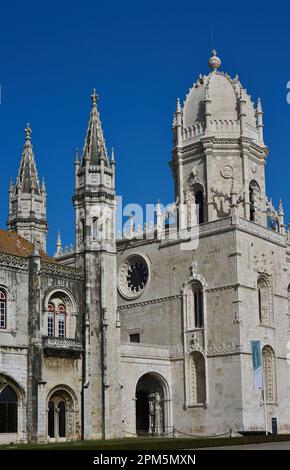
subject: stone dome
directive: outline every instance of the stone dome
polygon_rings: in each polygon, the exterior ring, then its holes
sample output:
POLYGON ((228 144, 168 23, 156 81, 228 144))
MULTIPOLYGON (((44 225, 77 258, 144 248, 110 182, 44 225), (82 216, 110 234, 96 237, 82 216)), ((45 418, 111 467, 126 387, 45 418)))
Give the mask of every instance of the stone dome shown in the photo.
POLYGON ((204 76, 200 75, 198 81, 193 85, 185 99, 183 109, 183 136, 185 139, 197 137, 204 134, 206 122, 205 110, 206 100, 208 103, 208 108, 210 124, 210 134, 216 133, 234 137, 241 135, 240 120, 240 101, 241 95, 244 102, 245 125, 244 134, 256 140, 257 140, 256 112, 250 97, 242 86, 238 78, 231 79, 230 75, 217 71, 221 60, 214 54, 209 61, 209 65, 213 71, 208 75, 204 76))

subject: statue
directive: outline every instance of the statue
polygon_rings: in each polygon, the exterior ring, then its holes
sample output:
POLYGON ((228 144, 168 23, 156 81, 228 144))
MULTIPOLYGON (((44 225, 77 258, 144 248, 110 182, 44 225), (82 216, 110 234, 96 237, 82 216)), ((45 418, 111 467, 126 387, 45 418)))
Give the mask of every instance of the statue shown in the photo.
POLYGON ((155 432, 155 414, 154 397, 154 393, 153 393, 148 396, 149 400, 149 434, 154 434, 155 432))
POLYGON ((148 396, 149 400, 149 433, 153 435, 157 435, 162 434, 163 430, 162 419, 162 408, 161 399, 160 395, 158 391, 154 392, 156 393, 152 393, 148 396))
POLYGON ((161 403, 161 399, 160 395, 158 391, 156 391, 155 394, 155 434, 160 435, 158 434, 162 434, 163 430, 162 421, 162 414, 161 403))

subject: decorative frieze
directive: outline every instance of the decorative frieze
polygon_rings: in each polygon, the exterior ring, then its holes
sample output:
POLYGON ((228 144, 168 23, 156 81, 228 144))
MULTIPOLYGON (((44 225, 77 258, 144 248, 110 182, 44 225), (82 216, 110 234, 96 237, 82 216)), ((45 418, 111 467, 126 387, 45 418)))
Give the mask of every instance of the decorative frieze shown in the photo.
MULTIPOLYGON (((153 345, 142 345, 122 344, 121 347, 121 357, 141 358, 145 358, 149 360, 155 359, 164 360, 180 360, 184 358, 183 348, 181 347, 175 349, 163 348, 157 347, 153 345)), ((188 350, 188 354, 194 351, 190 347, 188 350)))
POLYGON ((205 234, 214 233, 228 227, 231 227, 232 223, 232 219, 231 217, 227 217, 227 218, 220 219, 213 222, 209 222, 201 225, 199 227, 199 234, 201 235, 205 234))
POLYGON ((238 228, 239 228, 246 232, 257 236, 264 239, 275 243, 279 245, 284 247, 286 246, 285 237, 282 235, 276 232, 275 231, 254 223, 242 218, 237 218, 237 224, 238 228))
POLYGON ((237 345, 233 343, 221 343, 223 344, 213 345, 207 349, 207 356, 213 356, 230 354, 242 352, 243 349, 241 345, 237 345))
POLYGON ((45 274, 49 275, 58 276, 80 280, 83 278, 83 274, 81 270, 77 268, 65 266, 54 263, 44 262, 42 260, 41 265, 41 274, 45 274))
POLYGON ((0 256, 0 265, 2 265, 20 269, 27 269, 28 267, 28 262, 27 258, 1 253, 0 256))
POLYGON ((148 346, 140 345, 140 346, 128 344, 121 344, 121 356, 124 357, 145 358, 150 359, 161 359, 170 360, 170 350, 166 348, 160 348, 153 346, 148 346))

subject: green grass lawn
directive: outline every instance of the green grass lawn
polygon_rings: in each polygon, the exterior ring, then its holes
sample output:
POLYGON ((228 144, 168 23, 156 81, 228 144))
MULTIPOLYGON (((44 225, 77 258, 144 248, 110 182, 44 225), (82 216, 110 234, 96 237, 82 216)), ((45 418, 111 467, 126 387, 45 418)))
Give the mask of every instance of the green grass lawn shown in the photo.
POLYGON ((247 444, 280 441, 290 441, 290 435, 283 435, 271 436, 260 435, 253 436, 226 438, 150 438, 126 438, 115 440, 107 440, 79 441, 60 443, 38 444, 24 444, 4 445, 0 446, 0 450, 14 450, 18 449, 25 450, 90 450, 161 450, 188 449, 192 449, 217 446, 247 444))

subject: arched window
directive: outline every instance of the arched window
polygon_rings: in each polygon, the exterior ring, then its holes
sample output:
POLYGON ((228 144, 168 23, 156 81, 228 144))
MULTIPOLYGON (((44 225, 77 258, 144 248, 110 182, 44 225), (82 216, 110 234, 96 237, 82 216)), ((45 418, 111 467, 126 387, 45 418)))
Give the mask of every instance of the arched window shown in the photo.
POLYGON ((75 338, 76 318, 76 308, 74 300, 67 294, 62 291, 57 291, 49 296, 47 307, 45 311, 47 326, 47 336, 51 337, 66 338, 75 338))
POLYGON ((203 304, 203 295, 202 286, 198 284, 194 286, 194 309, 195 327, 198 328, 203 328, 204 326, 203 304))
POLYGON ((190 396, 191 400, 190 401, 192 405, 197 404, 203 404, 206 400, 206 386, 205 365, 205 361, 204 356, 199 352, 197 351, 190 354, 189 360, 190 372, 190 396))
POLYGON ((188 289, 187 294, 187 329, 202 328, 204 327, 204 313, 203 290, 203 286, 197 281, 192 283, 188 289))
POLYGON ((98 224, 99 226, 98 222, 98 218, 93 218, 92 225, 92 234, 93 240, 97 240, 98 238, 98 233, 99 229, 98 224))
POLYGON ((258 307, 259 321, 261 324, 268 325, 270 324, 270 292, 268 282, 262 277, 261 276, 258 280, 257 284, 258 294, 258 307))
POLYGON ((48 400, 48 415, 47 417, 48 421, 47 425, 48 433, 48 437, 51 439, 57 439, 59 438, 66 439, 64 438, 71 439, 75 437, 76 425, 76 419, 74 401, 71 395, 68 391, 63 389, 59 389, 50 396, 48 400))
POLYGON ((0 393, 0 433, 17 433, 17 423, 18 419, 17 416, 18 400, 17 395, 12 386, 6 385, 4 389, 0 393))
POLYGON ((60 304, 56 313, 57 324, 58 332, 58 337, 63 338, 66 336, 65 319, 66 313, 66 309, 64 304, 60 304))
POLYGON ((55 334, 54 330, 55 326, 55 308, 53 304, 49 302, 48 307, 47 326, 47 333, 49 337, 53 337, 55 334))
POLYGON ((195 194, 195 202, 197 206, 198 204, 198 213, 199 217, 198 219, 200 224, 204 223, 205 219, 204 212, 204 201, 203 192, 200 190, 198 190, 195 194))
POLYGON ((275 355, 273 349, 269 346, 265 346, 262 351, 263 363, 264 390, 266 402, 270 402, 272 403, 276 402, 276 372, 275 355))
POLYGON ((2 289, 0 289, 0 329, 6 329, 7 325, 7 299, 6 292, 2 289))
POLYGON ((258 184, 255 180, 251 180, 249 187, 249 193, 250 213, 250 220, 254 222, 257 222, 258 209, 259 205, 260 193, 260 188, 258 184))

